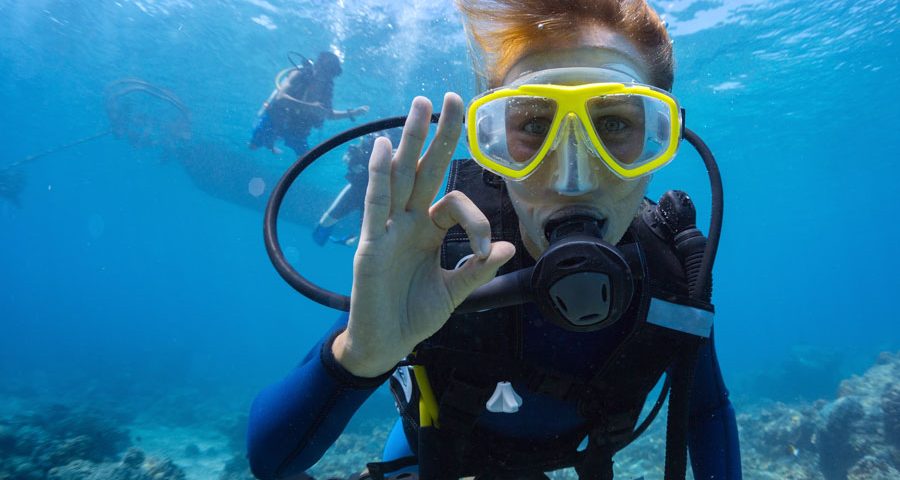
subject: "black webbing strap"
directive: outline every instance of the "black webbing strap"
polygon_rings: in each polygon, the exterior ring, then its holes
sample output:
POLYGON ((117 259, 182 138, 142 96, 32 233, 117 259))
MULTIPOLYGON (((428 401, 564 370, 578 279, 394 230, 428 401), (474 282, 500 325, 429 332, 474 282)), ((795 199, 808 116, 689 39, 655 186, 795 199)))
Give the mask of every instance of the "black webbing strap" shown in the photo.
POLYGON ((486 403, 496 387, 495 383, 473 380, 474 377, 459 369, 455 369, 447 381, 439 402, 440 428, 456 435, 467 435, 471 433, 479 416, 484 412, 486 403))
POLYGON ((698 338, 694 345, 685 349, 676 362, 672 377, 672 384, 667 417, 666 440, 665 471, 664 479, 669 480, 682 480, 686 477, 687 461, 687 450, 690 402, 699 350, 704 340, 698 338))
POLYGON ((465 445, 462 438, 443 429, 438 429, 433 426, 421 426, 418 431, 419 478, 426 480, 458 480, 462 475, 461 469, 465 458, 465 445))
POLYGON ((585 451, 582 460, 574 466, 580 480, 613 480, 613 460, 614 450, 594 443, 593 441, 589 441, 588 447, 585 451))
POLYGON ((370 479, 375 480, 385 480, 385 473, 391 473, 403 468, 414 466, 418 464, 418 458, 413 455, 411 456, 402 457, 390 461, 380 462, 372 462, 367 464, 367 473, 360 476, 360 480, 370 479))

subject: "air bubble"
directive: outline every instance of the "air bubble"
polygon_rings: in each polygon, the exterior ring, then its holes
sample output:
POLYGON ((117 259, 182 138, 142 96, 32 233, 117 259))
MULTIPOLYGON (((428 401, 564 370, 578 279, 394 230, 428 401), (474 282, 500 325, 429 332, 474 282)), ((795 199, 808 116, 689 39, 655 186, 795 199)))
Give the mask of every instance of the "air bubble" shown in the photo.
POLYGON ((254 177, 249 181, 248 186, 248 192, 254 197, 260 197, 265 191, 266 186, 265 182, 262 178, 258 177, 254 177))

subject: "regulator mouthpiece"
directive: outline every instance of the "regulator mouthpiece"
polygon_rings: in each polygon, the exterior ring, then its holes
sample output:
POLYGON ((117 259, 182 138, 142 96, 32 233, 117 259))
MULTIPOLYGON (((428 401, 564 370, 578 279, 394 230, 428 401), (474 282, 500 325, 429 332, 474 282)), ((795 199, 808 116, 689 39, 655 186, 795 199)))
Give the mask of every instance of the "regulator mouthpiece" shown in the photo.
POLYGON ((531 288, 534 293, 534 300, 544 316, 565 329, 575 331, 592 331, 604 328, 616 322, 626 310, 631 300, 634 289, 631 270, 623 255, 612 245, 602 240, 603 220, 584 215, 573 216, 550 220, 545 228, 545 234, 550 242, 549 247, 535 265, 531 278, 531 288))

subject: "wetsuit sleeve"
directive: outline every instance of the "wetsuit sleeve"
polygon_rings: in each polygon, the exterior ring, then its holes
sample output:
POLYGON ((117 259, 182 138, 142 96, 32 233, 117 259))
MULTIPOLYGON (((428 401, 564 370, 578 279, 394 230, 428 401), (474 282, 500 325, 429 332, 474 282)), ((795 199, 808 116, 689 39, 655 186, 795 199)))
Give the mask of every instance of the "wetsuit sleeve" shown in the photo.
POLYGON ((715 479, 720 480, 738 480, 742 479, 738 434, 734 410, 728 397, 716 355, 712 335, 701 349, 698 360, 691 402, 689 441, 690 457, 695 480, 715 479))
POLYGON ((286 378, 263 389, 256 397, 251 407, 247 437, 248 456, 252 473, 259 479, 277 479, 295 475, 311 467, 335 441, 356 411, 379 385, 386 381, 391 372, 375 378, 364 378, 354 376, 337 363, 331 352, 331 345, 335 337, 346 328, 347 316, 343 315, 325 336, 314 346, 304 359, 286 378))

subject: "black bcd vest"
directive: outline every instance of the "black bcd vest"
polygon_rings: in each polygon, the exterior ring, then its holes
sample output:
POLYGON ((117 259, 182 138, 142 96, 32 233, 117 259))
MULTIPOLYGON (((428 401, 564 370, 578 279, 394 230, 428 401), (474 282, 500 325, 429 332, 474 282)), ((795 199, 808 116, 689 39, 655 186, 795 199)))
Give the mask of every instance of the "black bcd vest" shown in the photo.
MULTIPOLYGON (((452 478, 474 476, 480 479, 545 478, 543 472, 571 466, 577 467, 580 478, 612 479, 612 455, 632 441, 639 416, 649 393, 685 350, 696 349, 702 336, 647 321, 651 301, 661 301, 712 312, 712 305, 691 300, 681 261, 673 246, 646 212, 656 206, 648 200, 617 247, 627 256, 635 279, 635 292, 624 316, 608 328, 619 329, 622 340, 590 378, 578 378, 563 371, 554 371, 523 357, 523 305, 452 316, 442 329, 418 346, 408 363, 425 366, 439 408, 440 428, 419 429, 418 390, 407 367, 399 367, 390 383, 398 406, 406 434, 417 456, 421 477, 452 478), (519 382, 530 390, 577 404, 579 414, 587 420, 588 427, 543 445, 494 437, 476 424, 499 381, 519 382), (576 450, 586 436, 589 447, 580 452, 576 450)), ((501 179, 470 160, 453 161, 446 191, 458 190, 468 196, 490 220, 493 241, 504 240, 515 244, 517 253, 500 271, 499 275, 535 264, 521 242, 518 219, 501 179)), ((472 253, 464 230, 458 225, 449 230, 441 250, 441 267, 452 270, 463 257, 472 253)), ((377 478, 387 468, 378 463, 369 465, 369 471, 377 478)))

